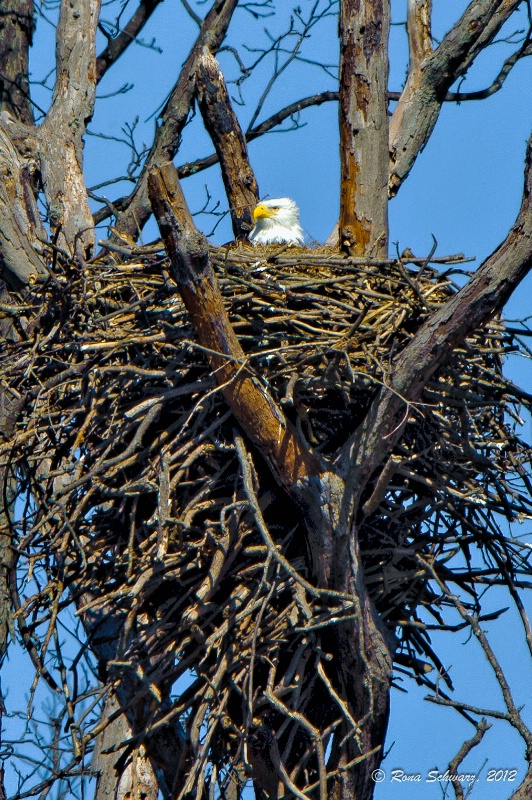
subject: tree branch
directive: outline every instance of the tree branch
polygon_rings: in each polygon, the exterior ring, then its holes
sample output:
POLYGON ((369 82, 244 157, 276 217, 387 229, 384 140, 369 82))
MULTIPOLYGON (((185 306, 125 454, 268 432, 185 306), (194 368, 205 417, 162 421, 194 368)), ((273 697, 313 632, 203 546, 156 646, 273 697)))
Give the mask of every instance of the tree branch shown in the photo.
POLYGON ((342 473, 351 472, 350 481, 356 481, 359 496, 378 466, 385 462, 403 430, 410 412, 408 407, 419 400, 426 383, 451 352, 471 333, 499 312, 517 286, 532 268, 532 135, 527 146, 524 194, 519 214, 506 239, 480 267, 468 283, 427 320, 396 360, 386 388, 381 390, 372 405, 364 422, 343 447, 339 457, 342 473))
MULTIPOLYGON (((452 775, 458 775, 460 765, 466 757, 482 740, 486 732, 492 726, 487 723, 485 719, 481 719, 477 726, 476 732, 472 738, 463 743, 460 749, 454 758, 449 763, 449 770, 452 775)), ((464 795, 462 787, 459 781, 454 781, 453 784, 456 800, 464 800, 464 795)))
POLYGON ((210 262, 207 240, 195 227, 180 186, 175 167, 170 163, 159 167, 150 168, 148 180, 149 195, 185 306, 193 322, 200 344, 207 349, 213 373, 231 410, 250 438, 266 459, 280 484, 290 491, 319 473, 320 467, 318 459, 312 455, 271 397, 262 383, 247 365, 247 359, 231 326, 210 262))
POLYGON ((209 51, 205 48, 199 62, 197 73, 197 88, 199 107, 207 130, 213 142, 221 166, 222 176, 230 208, 234 235, 237 240, 245 238, 253 225, 252 212, 259 199, 257 182, 249 161, 245 138, 231 104, 223 76, 216 60, 209 51))
POLYGON ((418 555, 417 559, 441 590, 454 606, 464 621, 468 623, 472 631, 479 643, 500 687, 503 698, 507 711, 507 720, 518 732, 526 744, 527 750, 530 754, 532 747, 532 732, 525 723, 520 712, 521 708, 516 705, 509 683, 499 661, 494 652, 489 642, 485 632, 480 625, 477 617, 471 614, 461 601, 458 595, 452 593, 446 583, 441 579, 431 563, 427 560, 418 555))
POLYGON ((398 99, 398 103, 395 109, 390 122, 390 142, 394 142, 403 123, 405 113, 413 101, 422 79, 423 72, 422 67, 424 60, 432 54, 431 35, 431 22, 432 0, 408 0, 407 26, 409 47, 409 66, 407 79, 403 90, 398 99))
POLYGON ((201 26, 202 20, 200 16, 196 14, 188 2, 188 0, 181 0, 181 2, 186 11, 189 15, 198 26, 201 26))
POLYGON ((448 93, 445 98, 446 101, 451 100, 457 102, 463 102, 486 99, 500 90, 512 69, 521 58, 532 56, 531 32, 529 31, 526 38, 520 48, 513 53, 505 60, 499 73, 495 79, 489 86, 484 89, 470 92, 460 92, 448 93))
MULTIPOLYGON (((391 196, 395 195, 414 164, 416 158, 427 142, 434 128, 443 102, 450 87, 471 65, 476 57, 494 38, 497 33, 522 0, 473 0, 457 23, 448 33, 434 52, 428 52, 421 62, 419 48, 411 42, 411 57, 412 47, 416 50, 406 85, 390 123, 390 141, 391 169, 389 189, 391 196)), ((410 23, 419 29, 421 24, 421 10, 419 16, 409 13, 410 23)), ((428 20, 429 5, 423 10, 423 19, 428 20)), ((423 8, 424 4, 421 0, 412 9, 423 8)), ((425 32, 424 38, 425 44, 427 36, 425 32)))
POLYGON ((118 232, 137 238, 152 213, 147 191, 147 176, 150 168, 172 160, 179 147, 181 134, 189 114, 195 91, 195 75, 205 46, 215 55, 224 38, 238 0, 215 0, 201 27, 198 37, 184 65, 162 113, 161 122, 156 131, 154 142, 136 186, 127 203, 126 207, 118 216, 115 227, 118 232))
MULTIPOLYGON (((265 134, 280 124, 285 120, 293 116, 302 110, 309 107, 318 106, 325 102, 336 101, 339 99, 339 92, 335 91, 326 91, 302 99, 287 106, 244 134, 245 140, 248 143, 265 134)), ((219 159, 216 153, 193 162, 188 163, 178 167, 178 173, 180 178, 184 178, 197 173, 217 163, 219 159)))
POLYGON ((119 58, 129 46, 137 37, 150 18, 156 8, 164 0, 141 0, 137 8, 129 21, 115 38, 110 39, 106 47, 96 59, 97 83, 101 80, 107 71, 119 58))
POLYGON ((361 256, 369 254, 377 256, 387 255, 388 235, 386 187, 388 180, 388 129, 387 112, 388 42, 390 19, 389 0, 342 0, 340 8, 340 98, 339 103, 341 175, 340 202, 340 245, 353 255, 361 256))

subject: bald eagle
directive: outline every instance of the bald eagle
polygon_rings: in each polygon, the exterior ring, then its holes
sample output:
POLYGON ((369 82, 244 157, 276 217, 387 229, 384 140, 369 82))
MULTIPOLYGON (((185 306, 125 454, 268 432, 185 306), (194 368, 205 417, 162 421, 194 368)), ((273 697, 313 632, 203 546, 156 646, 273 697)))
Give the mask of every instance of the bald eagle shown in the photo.
POLYGON ((299 210, 296 204, 292 199, 284 197, 273 199, 263 200, 255 207, 253 214, 254 226, 249 235, 249 239, 255 245, 288 243, 303 244, 304 236, 299 220, 299 210))

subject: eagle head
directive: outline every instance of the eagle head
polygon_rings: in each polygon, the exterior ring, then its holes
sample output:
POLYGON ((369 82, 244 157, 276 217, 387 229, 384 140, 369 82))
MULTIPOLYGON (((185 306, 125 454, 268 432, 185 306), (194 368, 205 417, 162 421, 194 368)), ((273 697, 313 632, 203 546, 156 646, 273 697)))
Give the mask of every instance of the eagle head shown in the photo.
POLYGON ((291 243, 296 244, 303 244, 304 236, 299 219, 299 210, 296 204, 292 199, 284 197, 273 199, 263 200, 254 208, 253 215, 254 226, 249 235, 249 239, 254 245, 291 243))

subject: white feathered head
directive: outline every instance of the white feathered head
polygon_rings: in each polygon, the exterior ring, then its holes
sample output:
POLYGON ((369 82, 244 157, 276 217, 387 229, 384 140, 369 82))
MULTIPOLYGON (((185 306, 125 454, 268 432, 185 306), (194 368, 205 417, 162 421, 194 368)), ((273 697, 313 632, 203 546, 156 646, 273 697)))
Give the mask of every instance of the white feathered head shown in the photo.
POLYGON ((263 200, 255 207, 253 214, 254 226, 249 235, 249 239, 254 245, 263 244, 280 244, 284 243, 303 244, 304 236, 299 220, 299 210, 296 204, 292 199, 284 197, 273 199, 263 200))

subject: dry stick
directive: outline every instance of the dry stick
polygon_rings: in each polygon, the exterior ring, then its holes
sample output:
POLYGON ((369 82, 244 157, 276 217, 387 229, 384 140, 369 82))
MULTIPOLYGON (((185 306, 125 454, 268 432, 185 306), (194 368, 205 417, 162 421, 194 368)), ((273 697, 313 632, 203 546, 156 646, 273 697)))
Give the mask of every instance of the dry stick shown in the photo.
MULTIPOLYGON (((325 754, 322 736, 319 731, 308 721, 304 715, 299 712, 289 708, 281 701, 276 697, 270 689, 266 689, 264 693, 269 702, 279 711, 284 715, 296 721, 309 733, 315 744, 318 763, 319 781, 319 796, 320 800, 327 800, 327 775, 325 763, 325 754)), ((308 800, 308 796, 299 791, 287 773, 284 766, 278 756, 276 765, 287 788, 298 797, 308 800)))
MULTIPOLYGON (((474 719, 466 715, 465 711, 483 717, 490 717, 502 720, 512 724, 511 717, 508 713, 476 706, 460 701, 454 701, 442 693, 432 696, 427 696, 425 699, 429 702, 446 707, 450 707, 455 709, 459 712, 473 724, 475 723, 474 719)), ((435 691, 439 691, 433 683, 431 688, 435 691)))
POLYGON ((196 74, 196 83, 199 106, 205 126, 213 142, 221 168, 223 181, 231 212, 233 231, 236 240, 246 237, 253 225, 252 211, 259 198, 257 182, 249 161, 245 138, 231 104, 223 75, 215 58, 205 47, 200 58, 196 74))
MULTIPOLYGON (((261 627, 262 620, 266 609, 274 593, 278 588, 276 580, 276 575, 270 585, 268 592, 264 597, 255 621, 251 646, 251 652, 247 674, 248 687, 246 692, 243 687, 242 691, 244 696, 247 694, 246 713, 244 729, 244 742, 249 735, 249 730, 254 718, 253 710, 254 692, 254 672, 257 654, 256 651, 257 641, 261 627)), ((271 555, 268 555, 264 564, 261 586, 266 583, 266 578, 270 567, 271 559, 271 555)))
MULTIPOLYGON (((478 640, 501 688, 505 704, 509 714, 505 716, 512 726, 520 733, 526 744, 529 752, 532 750, 532 732, 525 724, 513 699, 512 693, 503 671, 489 643, 485 633, 480 626, 477 618, 469 613, 458 597, 452 593, 445 583, 439 576, 433 565, 417 554, 417 560, 433 578, 441 590, 452 602, 461 616, 470 626, 475 636, 478 640)), ((469 708, 465 704, 463 708, 469 708)))
POLYGON ((97 58, 96 62, 97 82, 99 82, 108 70, 118 59, 123 53, 135 40, 157 7, 164 0, 140 0, 139 4, 133 15, 125 26, 116 37, 113 38, 104 32, 108 39, 108 44, 97 58))
POLYGON ((324 669, 321 659, 318 663, 318 673, 325 685, 329 693, 336 703, 345 719, 351 725, 352 729, 351 735, 355 736, 358 745, 361 750, 363 746, 360 737, 360 733, 361 725, 357 723, 351 714, 347 705, 334 689, 324 669))
MULTIPOLYGON (((453 777, 458 775, 458 768, 464 759, 481 741, 487 731, 491 727, 484 718, 478 723, 476 732, 470 740, 464 742, 454 759, 449 762, 449 771, 453 777)), ((464 795, 461 783, 457 780, 453 780, 452 783, 454 789, 456 800, 464 800, 464 795)), ((470 791, 468 790, 468 796, 470 791)))
POLYGON ((15 610, 15 615, 21 638, 34 666, 36 679, 42 676, 50 688, 57 693, 61 695, 62 691, 42 661, 41 656, 35 645, 31 630, 27 624, 24 617, 20 612, 22 607, 17 582, 16 563, 12 565, 9 576, 11 601, 15 610))

